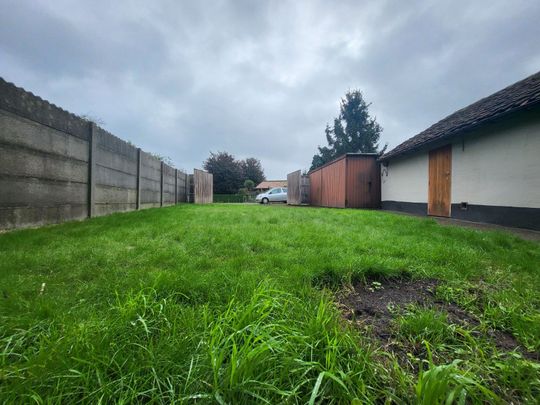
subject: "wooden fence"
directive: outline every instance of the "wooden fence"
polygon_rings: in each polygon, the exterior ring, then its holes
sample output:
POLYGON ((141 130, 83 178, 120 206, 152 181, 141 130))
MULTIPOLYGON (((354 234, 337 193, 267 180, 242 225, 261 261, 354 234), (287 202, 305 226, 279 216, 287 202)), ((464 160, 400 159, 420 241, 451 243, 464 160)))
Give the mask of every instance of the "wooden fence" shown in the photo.
POLYGON ((302 175, 301 170, 296 171, 288 174, 287 177, 287 204, 292 205, 296 205, 309 204, 310 186, 309 177, 302 175))
POLYGON ((310 199, 311 205, 317 206, 347 208, 380 208, 380 166, 377 160, 377 154, 369 153, 347 153, 320 167, 309 172, 310 186, 310 199))
POLYGON ((194 169, 193 182, 194 180, 194 202, 197 204, 208 204, 213 202, 213 176, 212 174, 198 169, 194 169))

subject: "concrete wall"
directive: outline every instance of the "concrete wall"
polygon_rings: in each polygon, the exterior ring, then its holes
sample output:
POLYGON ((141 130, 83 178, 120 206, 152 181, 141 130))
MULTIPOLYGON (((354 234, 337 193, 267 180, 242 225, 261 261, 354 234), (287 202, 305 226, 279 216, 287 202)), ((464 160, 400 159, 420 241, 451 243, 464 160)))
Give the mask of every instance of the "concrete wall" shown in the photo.
POLYGON ((102 129, 0 78, 0 229, 6 229, 55 223, 141 208, 173 204, 177 201, 187 201, 186 174, 168 166, 157 159, 102 129))
POLYGON ((120 139, 100 128, 96 128, 95 135, 96 150, 95 159, 95 189, 94 210, 93 215, 97 216, 119 211, 127 211, 137 209, 137 159, 138 153, 137 148, 120 139))
POLYGON ((43 125, 4 110, 0 108, 0 229, 59 222, 65 219, 81 219, 87 217, 88 211, 88 141, 65 133, 56 129, 43 125))
POLYGON ((163 205, 171 205, 176 203, 175 198, 176 198, 175 189, 176 184, 175 181, 175 169, 171 167, 164 164, 163 167, 163 205))
POLYGON ((142 152, 141 155, 141 176, 140 180, 141 188, 141 208, 161 207, 161 161, 148 153, 142 152))
POLYGON ((462 142, 453 142, 452 153, 452 203, 458 204, 462 202, 479 205, 540 208, 540 118, 528 116, 519 121, 507 121, 503 124, 486 128, 474 136, 469 136, 462 142))
POLYGON ((422 202, 426 203, 428 196, 428 154, 425 152, 404 158, 392 160, 388 165, 381 166, 381 201, 396 201, 416 203, 422 202))

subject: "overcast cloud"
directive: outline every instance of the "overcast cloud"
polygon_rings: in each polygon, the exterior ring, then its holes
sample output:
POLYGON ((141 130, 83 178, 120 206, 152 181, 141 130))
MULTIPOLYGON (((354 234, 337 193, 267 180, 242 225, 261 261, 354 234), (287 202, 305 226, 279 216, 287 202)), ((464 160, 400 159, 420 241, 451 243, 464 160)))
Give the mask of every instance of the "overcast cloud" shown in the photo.
POLYGON ((289 171, 308 168, 318 144, 324 144, 324 126, 338 114, 339 99, 348 89, 359 88, 372 104, 371 110, 384 129, 382 141, 392 147, 467 104, 540 70, 540 1, 369 1, 160 1, 47 1, 0 0, 0 76, 72 112, 99 117, 107 130, 149 151, 169 156, 177 167, 189 170, 200 167, 210 151, 228 151, 238 158, 253 157, 261 159, 268 178, 284 178, 289 171))

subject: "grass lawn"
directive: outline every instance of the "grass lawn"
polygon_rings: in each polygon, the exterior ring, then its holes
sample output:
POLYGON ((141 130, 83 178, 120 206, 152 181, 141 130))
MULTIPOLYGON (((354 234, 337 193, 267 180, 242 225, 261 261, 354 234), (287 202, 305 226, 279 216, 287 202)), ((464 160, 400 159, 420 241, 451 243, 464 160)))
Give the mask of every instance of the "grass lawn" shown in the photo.
POLYGON ((540 245, 503 233, 439 226, 435 221, 372 211, 215 204, 206 206, 183 205, 116 215, 37 229, 0 234, 0 402, 54 403, 98 402, 203 403, 436 403, 444 401, 535 403, 540 395, 540 363, 534 359, 540 350, 540 245), (356 283, 394 277, 410 280, 437 279, 436 295, 439 300, 459 306, 478 321, 470 324, 455 322, 440 308, 409 307, 397 309, 389 330, 391 347, 370 334, 369 325, 362 327, 345 319, 336 301, 356 283), (500 350, 489 331, 507 332, 519 347, 514 350, 500 350))

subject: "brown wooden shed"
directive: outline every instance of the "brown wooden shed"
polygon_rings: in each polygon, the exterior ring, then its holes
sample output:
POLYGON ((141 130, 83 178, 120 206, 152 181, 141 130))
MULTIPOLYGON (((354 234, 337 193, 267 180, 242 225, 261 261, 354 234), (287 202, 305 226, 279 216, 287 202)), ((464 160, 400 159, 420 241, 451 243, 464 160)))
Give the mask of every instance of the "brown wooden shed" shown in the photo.
POLYGON ((311 205, 328 207, 351 208, 379 208, 381 199, 380 174, 380 167, 377 154, 359 153, 348 153, 316 169, 309 172, 310 184, 310 199, 311 205))

